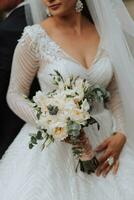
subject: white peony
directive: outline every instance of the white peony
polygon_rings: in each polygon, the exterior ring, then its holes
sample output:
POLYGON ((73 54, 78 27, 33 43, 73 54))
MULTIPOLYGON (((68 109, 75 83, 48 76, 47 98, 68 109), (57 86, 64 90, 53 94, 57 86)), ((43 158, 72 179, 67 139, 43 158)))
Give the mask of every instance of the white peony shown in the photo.
POLYGON ((86 122, 84 121, 90 118, 90 116, 88 112, 84 112, 80 109, 72 109, 69 113, 68 111, 68 116, 70 116, 71 120, 75 121, 80 124, 82 124, 86 122))
POLYGON ((60 122, 52 123, 51 126, 49 126, 48 132, 51 132, 51 134, 54 138, 56 140, 61 140, 59 141, 66 139, 64 138, 68 137, 66 126, 66 123, 59 121, 60 122))

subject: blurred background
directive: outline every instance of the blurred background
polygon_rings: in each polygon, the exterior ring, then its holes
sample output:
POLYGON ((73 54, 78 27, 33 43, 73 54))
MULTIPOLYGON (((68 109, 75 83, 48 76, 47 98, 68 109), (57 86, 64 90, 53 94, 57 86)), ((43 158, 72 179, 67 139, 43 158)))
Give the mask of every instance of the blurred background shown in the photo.
POLYGON ((3 16, 3 14, 1 10, 0 12, 0 22, 2 20, 3 16))
POLYGON ((24 1, 22 0, 0 0, 0 20, 3 19, 4 15, 7 13, 8 13, 13 9, 19 4, 24 1))

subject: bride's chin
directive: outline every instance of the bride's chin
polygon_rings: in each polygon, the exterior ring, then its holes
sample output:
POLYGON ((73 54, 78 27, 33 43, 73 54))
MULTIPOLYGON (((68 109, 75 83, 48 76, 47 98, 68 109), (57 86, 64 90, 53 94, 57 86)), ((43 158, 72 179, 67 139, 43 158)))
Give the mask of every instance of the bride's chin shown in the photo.
POLYGON ((69 16, 69 12, 64 10, 64 11, 60 9, 59 10, 53 11, 51 11, 51 15, 54 17, 68 17, 69 16))

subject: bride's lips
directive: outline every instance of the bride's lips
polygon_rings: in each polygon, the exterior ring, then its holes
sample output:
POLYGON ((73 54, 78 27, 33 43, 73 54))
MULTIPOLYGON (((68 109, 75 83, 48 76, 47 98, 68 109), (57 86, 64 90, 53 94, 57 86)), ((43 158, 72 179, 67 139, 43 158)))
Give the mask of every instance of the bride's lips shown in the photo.
POLYGON ((54 4, 49 6, 49 8, 53 10, 57 10, 61 5, 61 3, 57 4, 54 4))

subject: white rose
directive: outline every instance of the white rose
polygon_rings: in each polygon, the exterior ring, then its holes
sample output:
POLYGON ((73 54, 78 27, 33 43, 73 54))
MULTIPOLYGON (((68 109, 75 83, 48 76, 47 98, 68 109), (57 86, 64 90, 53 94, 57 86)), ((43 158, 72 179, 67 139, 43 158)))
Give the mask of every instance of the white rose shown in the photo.
POLYGON ((66 100, 66 98, 64 94, 58 94, 60 95, 56 95, 52 100, 52 105, 58 106, 59 110, 62 110, 64 107, 66 100))
POLYGON ((34 102, 38 104, 39 104, 41 100, 44 100, 45 102, 45 97, 43 93, 41 91, 37 91, 39 92, 36 92, 36 94, 33 98, 34 102))
POLYGON ((59 140, 60 141, 64 139, 68 136, 66 127, 66 123, 60 122, 56 122, 58 123, 54 123, 50 126, 48 131, 51 132, 55 140, 59 140))
POLYGON ((70 112, 70 118, 75 121, 76 121, 80 124, 81 124, 85 123, 85 119, 86 120, 90 118, 90 116, 88 112, 83 112, 82 110, 78 109, 72 109, 70 112))

